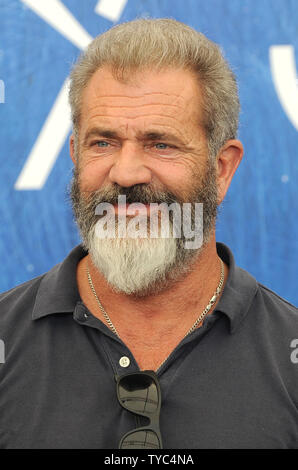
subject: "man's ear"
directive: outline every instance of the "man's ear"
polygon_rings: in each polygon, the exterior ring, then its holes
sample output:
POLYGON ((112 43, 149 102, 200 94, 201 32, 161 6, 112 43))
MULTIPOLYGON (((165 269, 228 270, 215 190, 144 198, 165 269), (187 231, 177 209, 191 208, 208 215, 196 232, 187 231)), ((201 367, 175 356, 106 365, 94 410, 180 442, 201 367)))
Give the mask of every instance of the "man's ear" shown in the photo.
POLYGON ((244 151, 242 143, 238 140, 234 139, 226 142, 220 150, 217 156, 217 175, 218 197, 218 203, 220 204, 223 200, 226 194, 229 187, 234 174, 236 170, 242 159, 244 151))
POLYGON ((70 156, 75 166, 77 163, 75 156, 75 141, 74 136, 72 133, 69 140, 69 146, 70 156))

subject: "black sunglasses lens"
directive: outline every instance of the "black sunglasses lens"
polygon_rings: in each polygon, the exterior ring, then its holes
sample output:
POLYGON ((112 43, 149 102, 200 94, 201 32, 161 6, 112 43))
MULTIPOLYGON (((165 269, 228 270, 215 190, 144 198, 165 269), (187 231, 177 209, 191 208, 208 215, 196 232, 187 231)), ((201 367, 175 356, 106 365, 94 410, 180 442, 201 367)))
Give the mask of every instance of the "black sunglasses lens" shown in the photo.
POLYGON ((119 381, 118 391, 119 399, 123 407, 124 407, 130 411, 143 414, 154 414, 158 410, 159 402, 158 390, 155 381, 150 376, 137 374, 124 377, 119 381))
POLYGON ((143 430, 141 431, 134 431, 127 435, 123 438, 120 444, 120 449, 159 449, 161 448, 158 437, 153 431, 147 430, 143 430))

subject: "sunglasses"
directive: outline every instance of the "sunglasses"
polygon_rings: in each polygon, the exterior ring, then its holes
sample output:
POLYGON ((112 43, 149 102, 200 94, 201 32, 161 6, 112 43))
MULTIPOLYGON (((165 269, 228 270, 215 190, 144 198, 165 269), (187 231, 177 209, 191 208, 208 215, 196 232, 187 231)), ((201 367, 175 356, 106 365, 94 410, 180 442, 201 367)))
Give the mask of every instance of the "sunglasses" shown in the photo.
POLYGON ((161 403, 161 391, 157 376, 153 371, 139 371, 125 374, 116 378, 117 382, 117 397, 120 404, 123 408, 137 415, 147 417, 150 421, 149 426, 140 427, 134 430, 127 432, 122 438, 119 445, 119 449, 162 449, 162 444, 161 435, 159 427, 159 418, 161 403))

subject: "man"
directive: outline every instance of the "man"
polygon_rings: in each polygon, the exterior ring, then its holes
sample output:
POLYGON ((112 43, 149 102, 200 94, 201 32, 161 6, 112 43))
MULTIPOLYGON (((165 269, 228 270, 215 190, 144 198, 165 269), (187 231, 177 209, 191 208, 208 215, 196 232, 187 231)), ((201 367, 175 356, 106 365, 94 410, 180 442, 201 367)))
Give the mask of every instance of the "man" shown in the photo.
POLYGON ((187 26, 174 20, 138 20, 117 26, 95 39, 71 72, 70 99, 73 123, 70 150, 75 169, 71 192, 74 211, 83 242, 64 261, 45 274, 3 294, 0 299, 0 329, 6 356, 0 370, 0 443, 2 448, 118 448, 185 448, 298 448, 298 366, 291 358, 291 342, 298 334, 297 309, 260 284, 247 272, 235 266, 231 251, 214 239, 217 208, 223 200, 243 154, 243 147, 237 136, 239 106, 235 78, 216 45, 187 26), (170 230, 166 230, 166 214, 170 230))

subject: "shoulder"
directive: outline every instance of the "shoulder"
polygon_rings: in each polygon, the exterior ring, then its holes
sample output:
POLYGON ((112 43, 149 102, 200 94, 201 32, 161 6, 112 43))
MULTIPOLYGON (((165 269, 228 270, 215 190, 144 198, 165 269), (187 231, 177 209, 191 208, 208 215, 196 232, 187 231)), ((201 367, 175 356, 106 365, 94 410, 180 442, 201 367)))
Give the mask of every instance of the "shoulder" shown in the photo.
POLYGON ((69 312, 73 310, 76 303, 80 298, 78 291, 76 277, 76 269, 78 261, 86 254, 81 245, 77 245, 67 256, 64 260, 54 266, 48 271, 1 294, 0 295, 0 332, 17 330, 20 332, 23 328, 32 327, 32 321, 53 313, 69 312))
POLYGON ((294 322, 296 328, 298 325, 298 310, 295 306, 272 290, 260 283, 258 283, 258 288, 256 297, 256 301, 261 311, 266 312, 273 318, 280 318, 284 322, 289 323, 294 322))
POLYGON ((1 307, 8 306, 12 307, 16 305, 24 302, 30 298, 35 297, 42 279, 46 275, 44 274, 41 275, 23 283, 14 287, 11 289, 4 292, 0 294, 0 316, 1 314, 1 307))
POLYGON ((258 283, 258 288, 254 300, 251 305, 247 317, 247 322, 248 330, 251 340, 251 350, 255 349, 262 352, 261 356, 264 361, 271 365, 272 369, 287 381, 294 380, 295 388, 296 404, 297 400, 298 368, 296 363, 294 368, 291 358, 292 348, 298 346, 298 309, 292 304, 264 285, 258 283))
POLYGON ((31 311, 34 305, 37 293, 41 282, 45 275, 43 274, 39 276, 21 284, 7 291, 0 294, 0 324, 2 328, 9 323, 13 323, 17 322, 18 318, 20 319, 25 316, 26 312, 31 311))

